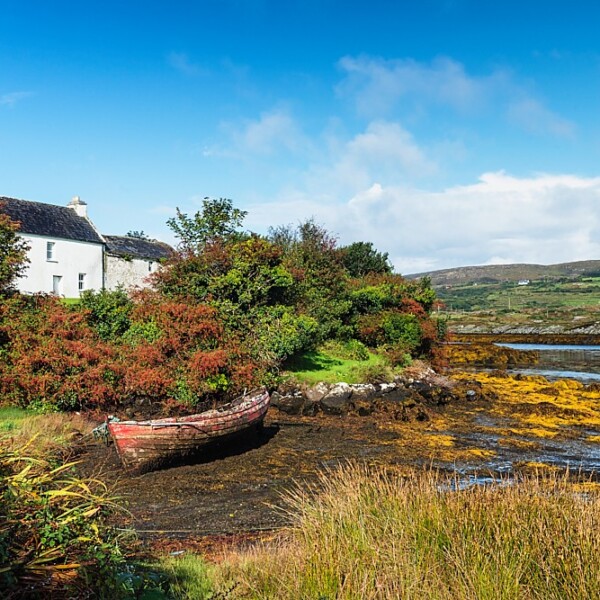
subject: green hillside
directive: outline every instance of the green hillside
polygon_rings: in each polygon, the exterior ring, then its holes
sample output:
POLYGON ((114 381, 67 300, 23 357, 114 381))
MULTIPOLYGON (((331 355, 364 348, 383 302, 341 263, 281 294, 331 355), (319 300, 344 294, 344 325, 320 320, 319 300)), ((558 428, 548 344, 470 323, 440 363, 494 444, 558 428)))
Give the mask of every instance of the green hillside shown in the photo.
POLYGON ((557 279, 531 280, 525 285, 513 282, 487 283, 472 283, 450 286, 435 286, 438 297, 446 306, 446 310, 477 311, 481 310, 512 311, 527 309, 536 309, 551 310, 565 308, 576 308, 585 309, 600 306, 600 277, 580 277, 566 280, 557 279))
POLYGON ((585 277, 600 277, 600 260, 583 261, 548 265, 523 264, 467 266, 408 275, 405 277, 413 279, 426 276, 430 278, 434 287, 466 285, 476 283, 494 283, 517 282, 521 280, 537 281, 542 280, 575 280, 585 277))

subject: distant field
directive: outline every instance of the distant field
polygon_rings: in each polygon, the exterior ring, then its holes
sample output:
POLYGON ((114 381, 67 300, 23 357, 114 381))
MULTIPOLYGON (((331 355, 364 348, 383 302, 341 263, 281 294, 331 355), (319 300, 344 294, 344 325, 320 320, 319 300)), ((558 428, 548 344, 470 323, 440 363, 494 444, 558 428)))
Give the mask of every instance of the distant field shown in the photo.
POLYGON ((561 281, 532 281, 527 285, 519 285, 514 282, 492 283, 473 283, 462 285, 437 287, 436 291, 444 306, 440 308, 440 317, 448 319, 450 329, 455 330, 464 326, 474 326, 488 328, 500 326, 559 326, 570 330, 600 323, 600 277, 586 277, 573 280, 561 281))
POLYGON ((600 277, 589 277, 571 281, 532 281, 527 285, 519 285, 513 282, 493 283, 472 283, 464 285, 448 287, 444 286, 436 289, 439 299, 443 301, 448 311, 479 311, 483 310, 504 311, 508 312, 517 310, 528 309, 554 310, 568 308, 578 308, 587 309, 600 307, 600 277))

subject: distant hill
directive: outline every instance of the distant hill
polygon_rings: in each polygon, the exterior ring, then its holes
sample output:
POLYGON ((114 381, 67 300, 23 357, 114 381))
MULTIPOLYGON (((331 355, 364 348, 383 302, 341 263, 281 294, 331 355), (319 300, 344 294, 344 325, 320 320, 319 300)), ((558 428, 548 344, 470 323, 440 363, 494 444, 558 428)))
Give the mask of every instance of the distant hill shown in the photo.
POLYGON ((425 276, 430 277, 434 287, 465 285, 473 283, 491 283, 514 282, 527 279, 532 281, 541 280, 575 279, 584 276, 600 276, 600 260, 583 261, 564 263, 552 265, 518 264, 475 266, 460 267, 408 275, 406 277, 410 279, 420 278, 425 276))

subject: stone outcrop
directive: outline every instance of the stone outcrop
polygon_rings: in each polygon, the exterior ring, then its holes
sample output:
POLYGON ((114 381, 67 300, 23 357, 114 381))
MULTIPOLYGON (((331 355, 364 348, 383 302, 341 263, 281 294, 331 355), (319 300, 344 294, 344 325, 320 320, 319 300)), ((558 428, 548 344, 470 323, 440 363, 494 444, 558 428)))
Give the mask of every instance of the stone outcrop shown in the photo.
POLYGON ((293 415, 313 416, 319 413, 342 416, 349 414, 365 416, 375 413, 384 413, 397 420, 428 420, 430 407, 442 406, 456 399, 471 401, 483 399, 480 387, 457 383, 428 369, 415 373, 407 369, 405 373, 391 382, 372 384, 350 384, 343 382, 329 384, 322 382, 312 386, 298 385, 287 383, 272 394, 271 405, 283 413, 293 415))

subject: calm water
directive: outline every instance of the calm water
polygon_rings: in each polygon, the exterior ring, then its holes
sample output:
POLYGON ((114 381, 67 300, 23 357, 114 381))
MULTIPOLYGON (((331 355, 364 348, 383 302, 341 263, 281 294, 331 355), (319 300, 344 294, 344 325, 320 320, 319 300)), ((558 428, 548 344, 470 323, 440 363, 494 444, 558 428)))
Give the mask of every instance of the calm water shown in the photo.
POLYGON ((534 367, 528 366, 511 369, 510 372, 532 375, 541 375, 551 380, 566 378, 576 379, 587 383, 600 382, 600 346, 570 345, 500 343, 496 345, 522 350, 534 350, 539 352, 539 363, 534 367))

